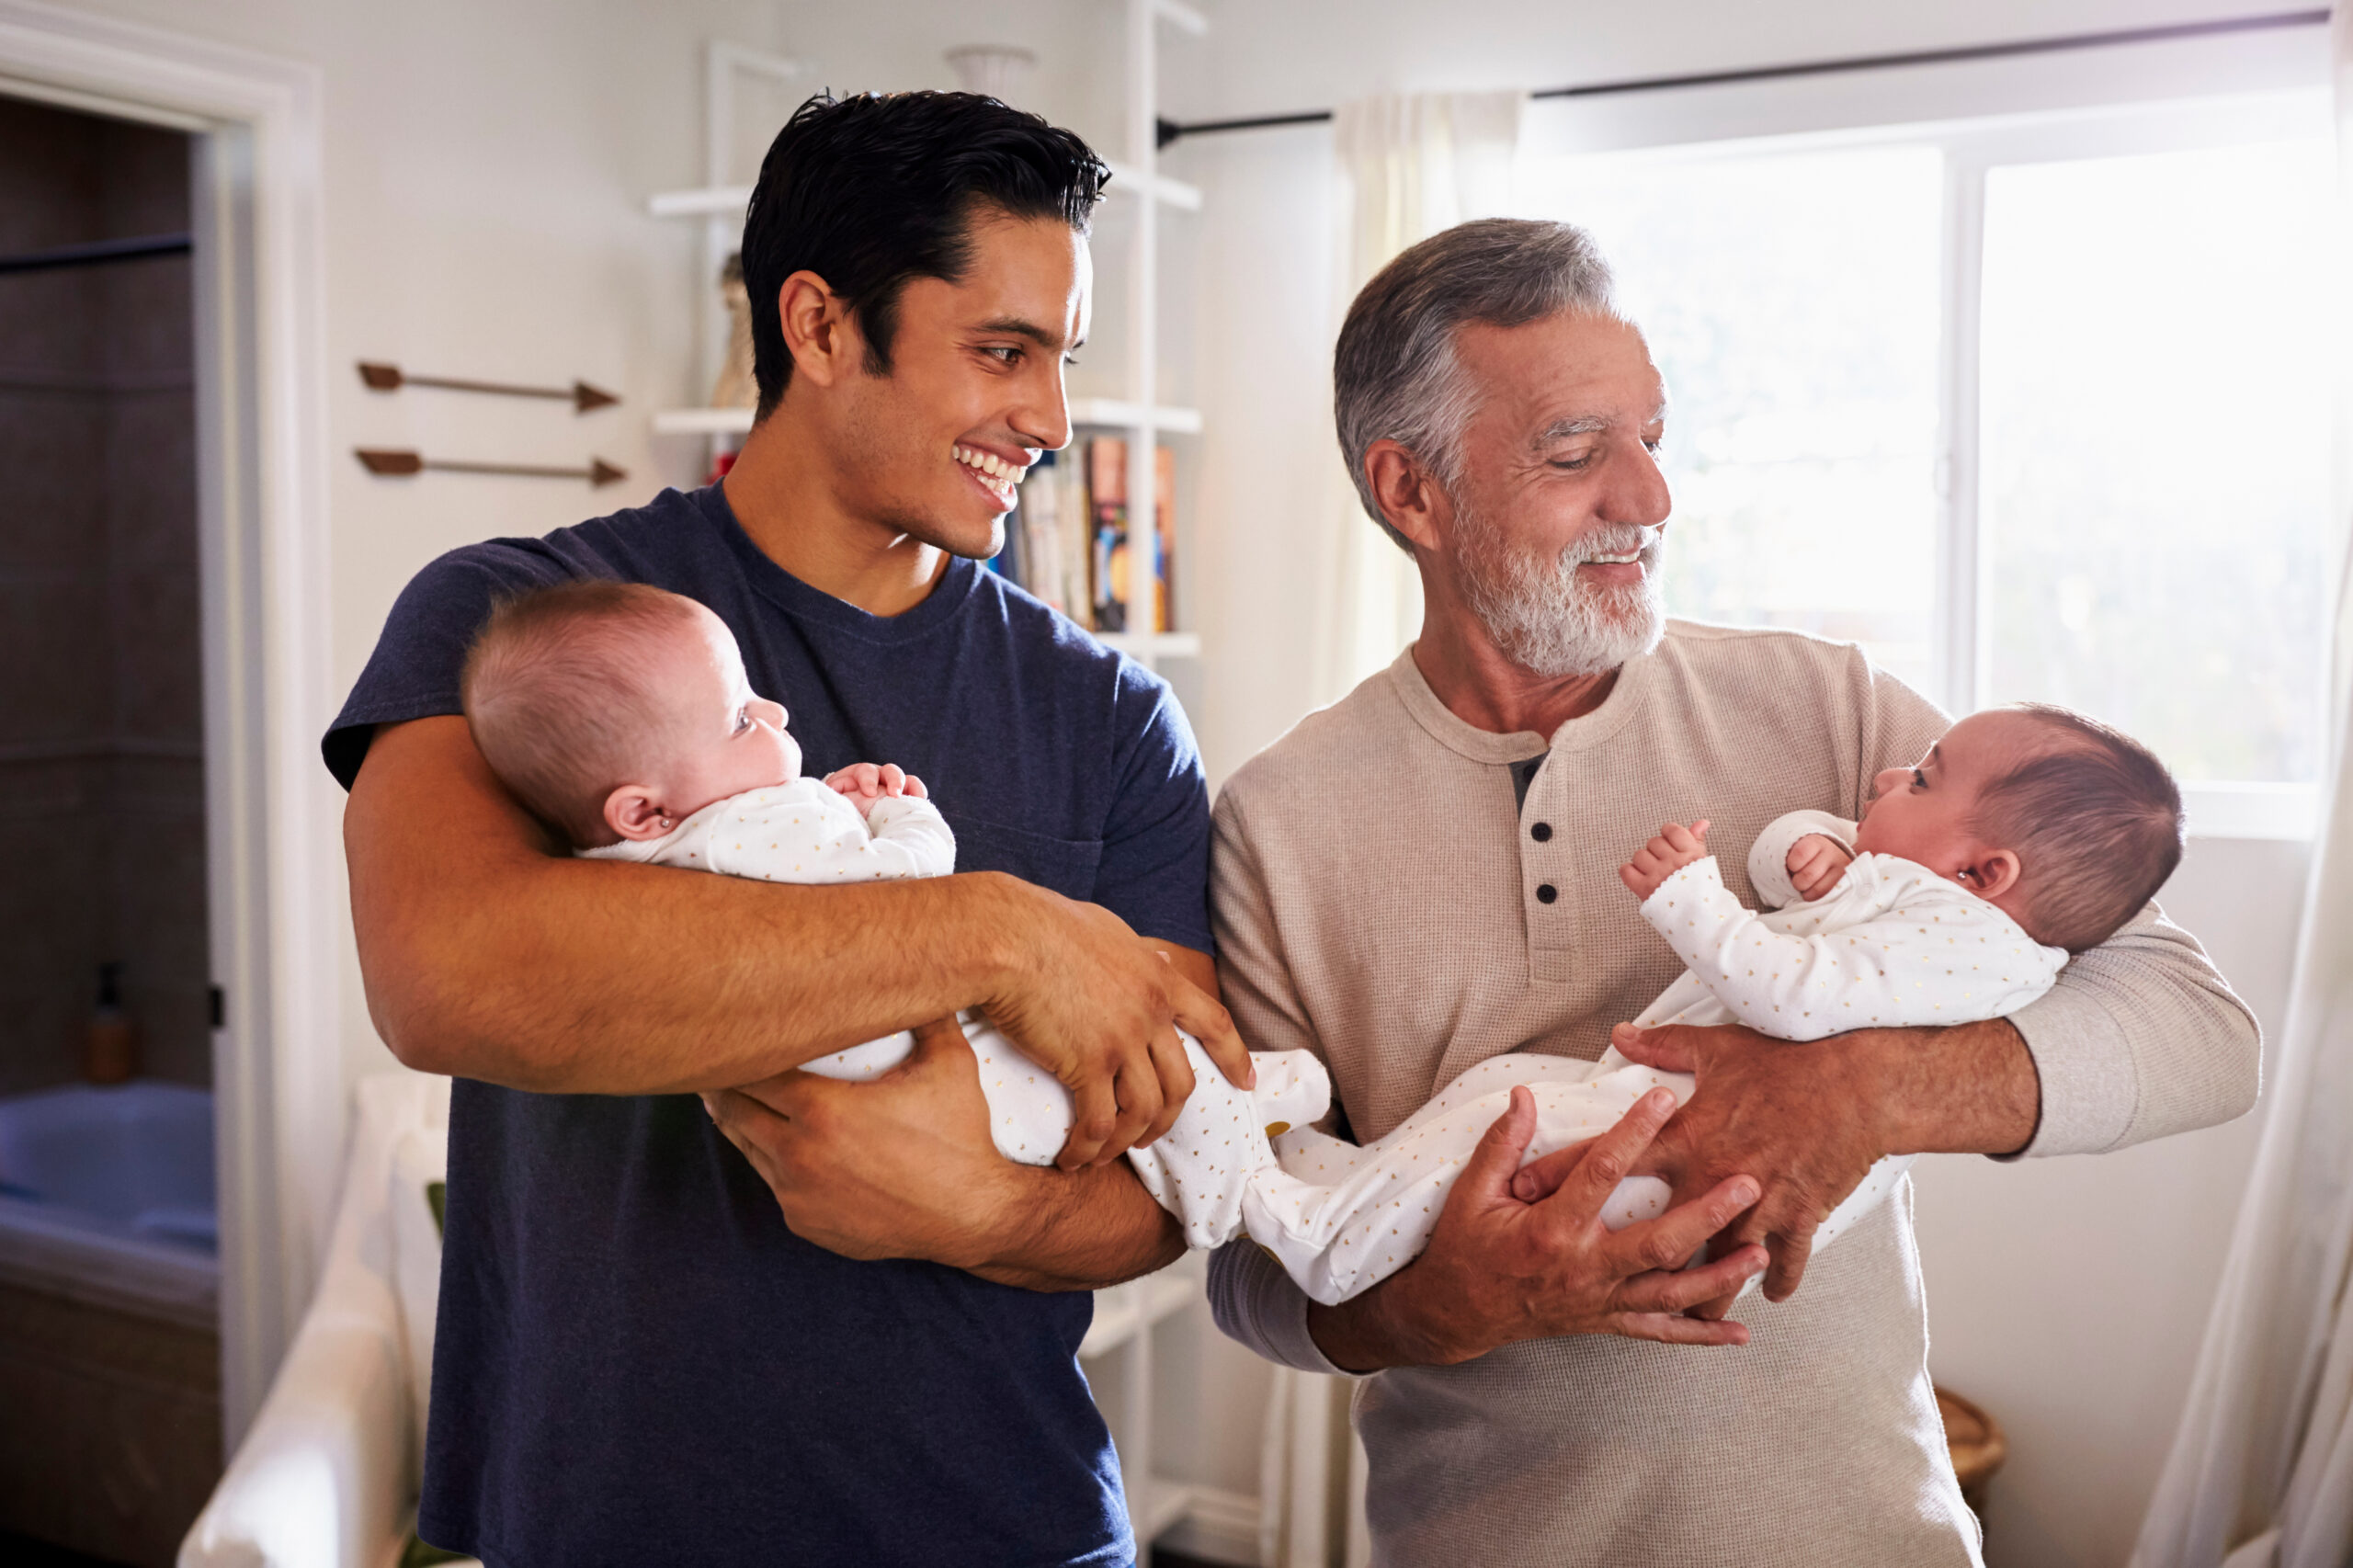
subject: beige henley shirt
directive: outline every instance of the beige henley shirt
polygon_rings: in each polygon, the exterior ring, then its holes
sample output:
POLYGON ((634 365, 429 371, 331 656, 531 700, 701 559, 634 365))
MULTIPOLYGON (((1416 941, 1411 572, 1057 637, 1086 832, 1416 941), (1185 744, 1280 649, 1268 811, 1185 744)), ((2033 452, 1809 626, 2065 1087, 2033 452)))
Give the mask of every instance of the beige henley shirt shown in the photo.
MULTIPOLYGON (((1539 1051, 1590 1059, 1680 971, 1615 873, 1661 823, 1705 817, 1728 886, 1754 908, 1747 846, 1773 817, 1802 807, 1858 818, 1877 770, 1915 761, 1946 726, 1936 708, 1846 646, 1791 633, 1674 622, 1657 652, 1629 664, 1603 705, 1545 736, 1473 729, 1438 700, 1407 652, 1335 706, 1313 714, 1231 778, 1216 805, 1211 896, 1224 997, 1253 1048, 1317 1051, 1358 1140, 1379 1138, 1467 1067, 1502 1051, 1539 1051), (1511 765, 1540 757, 1523 803, 1516 803, 1511 765)), ((1755 1564, 1810 1568, 1975 1562, 1977 1534, 1952 1478, 1926 1369, 1927 1320, 1906 1187, 1813 1265, 1790 1302, 1744 1304, 1749 1346, 1705 1352, 1595 1335, 1519 1343, 1458 1367, 1392 1369, 1358 1384, 1354 1415, 1370 1461, 1367 1507, 1384 1566, 1755 1564)), ((2151 908, 2108 944, 2072 961, 2051 994, 2014 1016, 2041 1077, 2041 1116, 2029 1154, 2098 1152, 2234 1118, 2253 1103, 2259 1050, 2256 1023, 2190 937, 2151 908)), ((1212 1259, 1211 1297, 1222 1328, 1270 1359, 1332 1372, 1305 1329, 1306 1297, 1256 1249, 1235 1244, 1212 1259)))

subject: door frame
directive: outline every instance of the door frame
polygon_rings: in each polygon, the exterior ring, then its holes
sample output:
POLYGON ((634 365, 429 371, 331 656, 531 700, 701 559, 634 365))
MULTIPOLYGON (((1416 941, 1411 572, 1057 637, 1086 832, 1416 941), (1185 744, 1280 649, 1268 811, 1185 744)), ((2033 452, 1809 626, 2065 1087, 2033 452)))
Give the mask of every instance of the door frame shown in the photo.
POLYGON ((221 1325, 224 1437, 232 1451, 261 1403, 311 1292, 332 1211, 347 1105, 339 1043, 339 948, 344 924, 336 804, 315 747, 333 712, 324 425, 325 393, 321 84, 317 68, 187 35, 23 0, 0 0, 0 93, 179 129, 190 136, 210 965, 226 1004, 212 1040, 222 1267, 221 1325))

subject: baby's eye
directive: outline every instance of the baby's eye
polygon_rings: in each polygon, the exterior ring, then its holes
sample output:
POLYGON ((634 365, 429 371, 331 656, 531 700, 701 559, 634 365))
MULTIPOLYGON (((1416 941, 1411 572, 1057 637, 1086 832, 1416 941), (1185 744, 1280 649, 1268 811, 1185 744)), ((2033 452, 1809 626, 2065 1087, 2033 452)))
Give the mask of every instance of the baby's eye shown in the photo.
POLYGON ((1925 789, 1927 785, 1924 772, 1916 767, 1913 771, 1913 782, 1915 788, 1925 789))
POLYGON ((735 718, 733 733, 740 733, 749 729, 753 722, 747 708, 739 710, 735 718))

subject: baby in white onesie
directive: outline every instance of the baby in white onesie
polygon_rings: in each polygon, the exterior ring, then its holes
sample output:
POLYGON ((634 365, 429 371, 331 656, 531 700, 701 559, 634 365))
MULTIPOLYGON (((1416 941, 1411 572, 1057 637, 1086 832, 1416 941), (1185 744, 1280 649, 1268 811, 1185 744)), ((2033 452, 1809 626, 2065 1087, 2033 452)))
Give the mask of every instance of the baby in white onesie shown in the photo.
MULTIPOLYGON (((1773 913, 1751 913, 1729 891, 1705 845, 1708 824, 1666 826, 1620 872, 1644 916, 1689 967, 1635 1022, 1641 1026, 1743 1024, 1777 1038, 1803 1041, 1860 1028, 1955 1024, 2009 1015, 2045 992, 2071 954, 2103 942, 2149 900, 2179 861, 2182 817, 2178 791, 2154 756, 2119 733, 2060 709, 2028 707, 1983 712, 1952 727, 1915 767, 1882 772, 1861 824, 1804 811, 1775 820, 1749 846, 1748 878, 1773 913)), ((1693 1079, 1630 1062, 1613 1048, 1597 1062, 1522 1052, 1493 1058, 1464 1074, 1381 1141, 1360 1148, 1302 1127, 1275 1140, 1281 1174, 1256 1178, 1244 1202, 1248 1229, 1318 1301, 1341 1301, 1404 1266, 1425 1245, 1460 1168, 1520 1084, 1532 1090, 1540 1122, 1526 1160, 1600 1134, 1655 1086, 1689 1099, 1693 1079)), ((1884 1160, 1814 1234, 1819 1250, 1884 1198, 1912 1161, 1884 1160)), ((1670 1196, 1664 1181, 1636 1176, 1616 1189, 1602 1218, 1613 1230, 1663 1211, 1670 1196)))
MULTIPOLYGON (((524 595, 496 608, 471 649, 460 685, 465 713, 478 747, 501 781, 583 855, 795 883, 830 883, 948 875, 954 870, 955 837, 918 779, 892 765, 858 764, 814 781, 804 777, 782 705, 751 693, 738 646, 722 621, 694 600, 641 585, 586 580, 524 595)), ((1128 1155, 1150 1193, 1183 1221, 1190 1245, 1222 1245, 1240 1225, 1243 1190, 1253 1169, 1274 1169, 1268 1133, 1325 1114, 1331 1092, 1324 1066, 1306 1051, 1254 1053, 1256 1090, 1238 1089, 1181 1030, 1196 1088, 1165 1135, 1128 1155)), ((1061 1151, 1074 1119, 1067 1091, 975 1015, 961 1020, 979 1063, 995 1144, 1011 1160, 1044 1166, 1061 1151)), ((903 1032, 801 1064, 816 1074, 864 1081, 890 1071, 913 1051, 913 1034, 903 1032)))

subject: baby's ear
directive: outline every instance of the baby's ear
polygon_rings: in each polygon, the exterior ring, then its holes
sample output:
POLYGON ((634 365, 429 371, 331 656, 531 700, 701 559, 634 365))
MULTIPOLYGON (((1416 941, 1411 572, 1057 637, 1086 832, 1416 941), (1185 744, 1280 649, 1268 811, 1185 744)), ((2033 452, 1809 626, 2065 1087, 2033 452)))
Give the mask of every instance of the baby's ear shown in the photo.
POLYGON ((663 837, 677 825, 648 786, 631 784, 619 787, 607 797, 602 814, 608 827, 625 840, 647 841, 663 837))
POLYGON ((1963 868, 1961 880, 1970 890, 1989 900, 1997 899, 2016 887, 2022 872, 2020 858, 2015 851, 2003 849, 1981 853, 1970 866, 1963 868))

